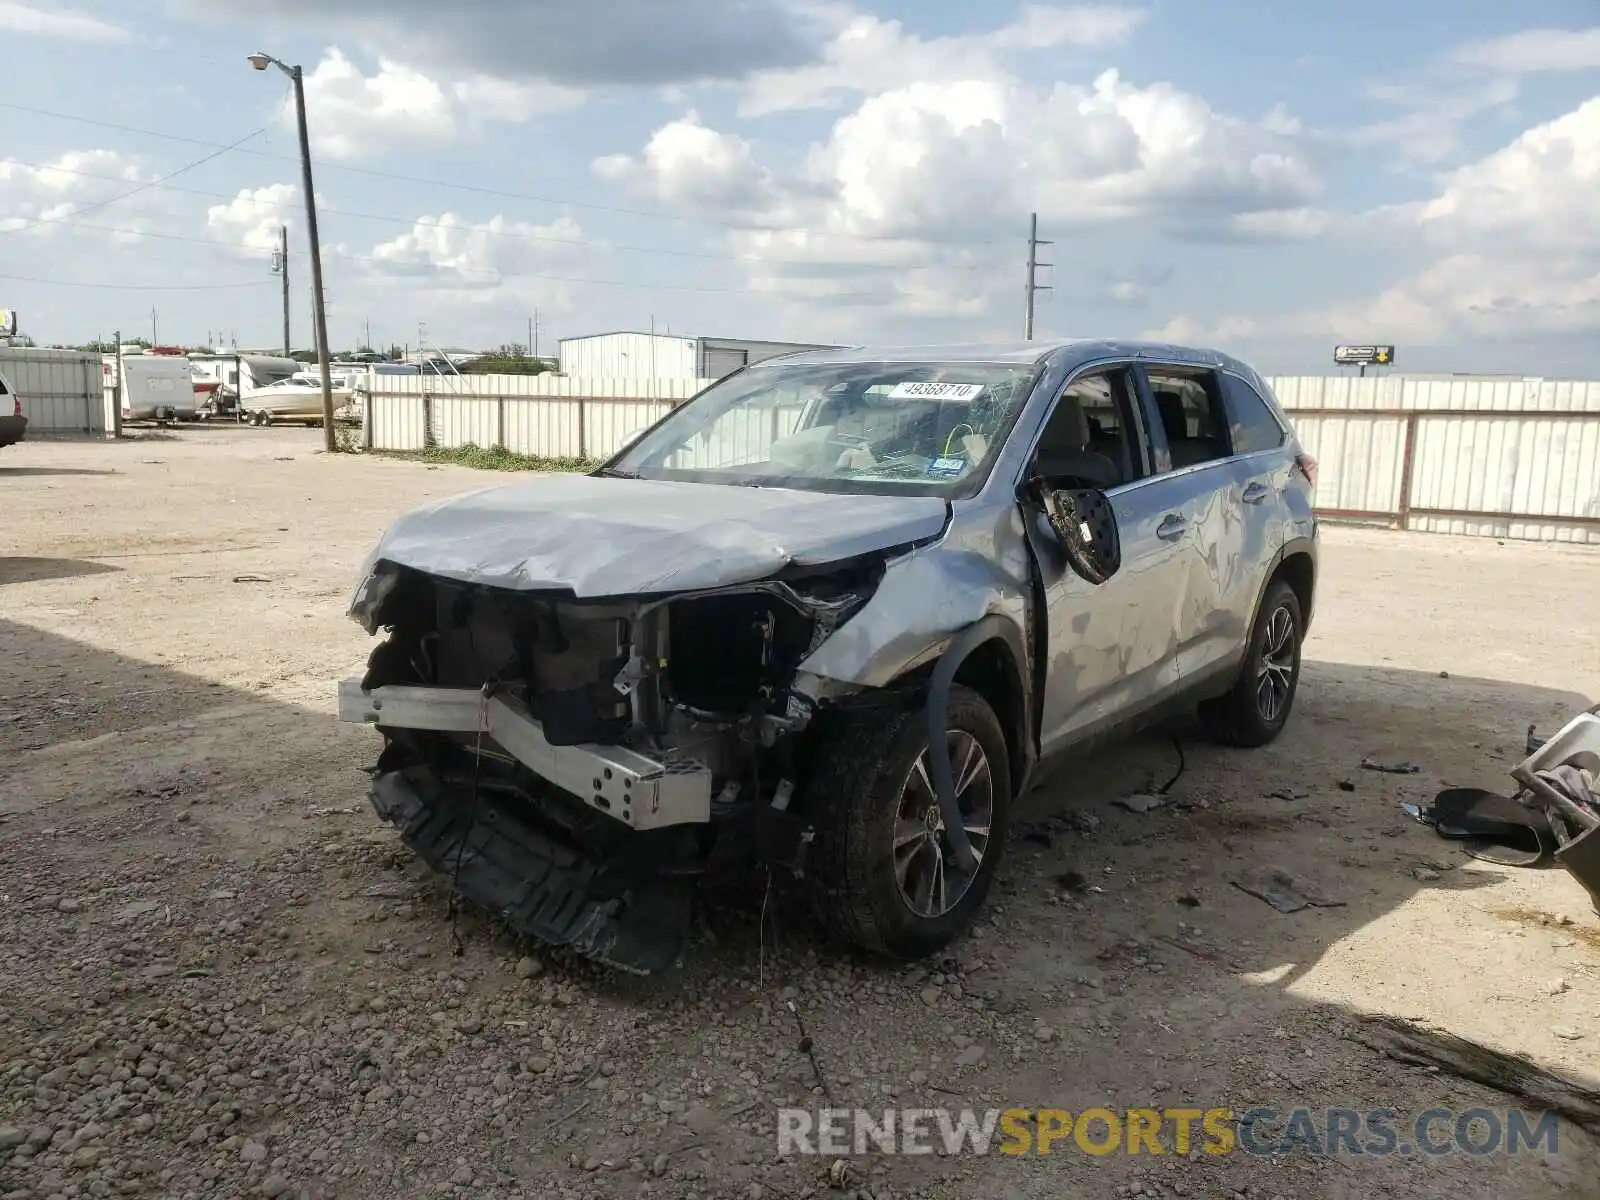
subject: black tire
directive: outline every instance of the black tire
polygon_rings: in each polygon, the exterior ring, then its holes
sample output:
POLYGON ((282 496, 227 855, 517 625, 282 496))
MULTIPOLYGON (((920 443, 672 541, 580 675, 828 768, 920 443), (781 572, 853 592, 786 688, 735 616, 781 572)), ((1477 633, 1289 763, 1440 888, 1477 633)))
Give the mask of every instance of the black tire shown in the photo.
POLYGON ((1290 584, 1279 579, 1269 586, 1252 628, 1249 645, 1235 686, 1225 695, 1201 703, 1200 714, 1212 735, 1225 744, 1246 748, 1262 747, 1280 735, 1291 714, 1299 680, 1304 626, 1300 601, 1290 584), (1269 691, 1276 699, 1275 705, 1264 700, 1269 691), (1277 664, 1266 668, 1264 662, 1277 664), (1286 641, 1283 627, 1287 623, 1286 641))
MULTIPOLYGON (((1011 802, 1010 764, 1003 729, 989 704, 973 690, 952 686, 947 727, 965 744, 976 742, 986 760, 989 779, 987 837, 981 863, 969 879, 953 876, 965 887, 948 911, 932 916, 914 911, 897 875, 895 845, 897 830, 915 824, 902 815, 901 808, 926 802, 921 780, 910 780, 928 744, 926 710, 920 707, 889 714, 838 714, 821 736, 804 791, 805 811, 812 815, 817 831, 810 862, 813 905, 829 935, 866 951, 911 960, 939 951, 966 927, 984 900, 1003 853, 1011 802)), ((945 860, 935 853, 940 834, 929 830, 927 854, 940 859, 931 868, 945 881, 945 860)), ((963 763, 952 763, 959 784, 963 763)))

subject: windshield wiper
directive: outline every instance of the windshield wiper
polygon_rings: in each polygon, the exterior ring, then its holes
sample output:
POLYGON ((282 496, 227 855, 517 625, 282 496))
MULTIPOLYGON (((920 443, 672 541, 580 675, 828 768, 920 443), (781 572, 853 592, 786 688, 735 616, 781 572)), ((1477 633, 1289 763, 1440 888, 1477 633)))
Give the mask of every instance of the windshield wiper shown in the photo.
POLYGON ((628 479, 640 479, 639 473, 612 467, 601 467, 594 474, 605 477, 628 479))

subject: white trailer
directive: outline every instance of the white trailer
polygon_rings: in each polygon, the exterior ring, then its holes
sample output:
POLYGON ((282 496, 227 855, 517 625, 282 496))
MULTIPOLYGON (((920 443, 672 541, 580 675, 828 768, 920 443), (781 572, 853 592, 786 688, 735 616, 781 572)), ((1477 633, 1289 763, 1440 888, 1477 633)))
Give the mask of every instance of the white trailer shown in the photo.
POLYGON ((124 421, 154 421, 195 420, 197 415, 196 393, 190 361, 187 357, 173 354, 122 353, 102 355, 102 385, 108 395, 117 396, 120 375, 120 398, 121 416, 124 421))

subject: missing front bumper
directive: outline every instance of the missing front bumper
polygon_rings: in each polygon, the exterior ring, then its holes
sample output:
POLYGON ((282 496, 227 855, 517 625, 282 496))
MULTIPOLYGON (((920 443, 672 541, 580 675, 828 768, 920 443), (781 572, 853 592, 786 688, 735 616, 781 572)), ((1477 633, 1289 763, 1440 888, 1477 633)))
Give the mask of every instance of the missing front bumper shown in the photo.
POLYGON ((557 746, 547 741, 541 726, 516 699, 471 689, 406 686, 385 686, 363 691, 360 679, 346 679, 339 684, 340 720, 403 729, 455 733, 482 733, 537 775, 626 826, 639 830, 709 822, 712 796, 711 771, 694 761, 660 761, 621 747, 597 745, 557 746))
MULTIPOLYGON (((375 773, 369 797, 377 813, 398 828, 404 841, 437 873, 453 879, 462 895, 525 934, 632 973, 648 974, 670 968, 682 954, 688 932, 691 878, 661 874, 646 852, 597 858, 550 834, 512 804, 486 798, 474 807, 461 780, 444 780, 428 766, 375 773)), ((644 834, 642 838, 671 837, 675 834, 644 834)))

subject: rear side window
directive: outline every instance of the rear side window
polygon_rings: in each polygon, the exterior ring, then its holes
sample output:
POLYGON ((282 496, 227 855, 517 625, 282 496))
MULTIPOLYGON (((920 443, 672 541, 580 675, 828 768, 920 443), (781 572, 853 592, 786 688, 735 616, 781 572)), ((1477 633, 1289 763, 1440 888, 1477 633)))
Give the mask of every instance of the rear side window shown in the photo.
POLYGON ((4 395, 8 394, 7 386, 3 377, 0 377, 0 395, 4 395))
POLYGON ((1227 458, 1230 453, 1225 415, 1212 373, 1157 368, 1146 372, 1157 415, 1165 434, 1174 470, 1227 458))
POLYGON ((1282 447, 1287 435, 1266 403, 1249 384, 1239 378, 1224 374, 1221 379, 1234 453, 1242 455, 1282 447))

